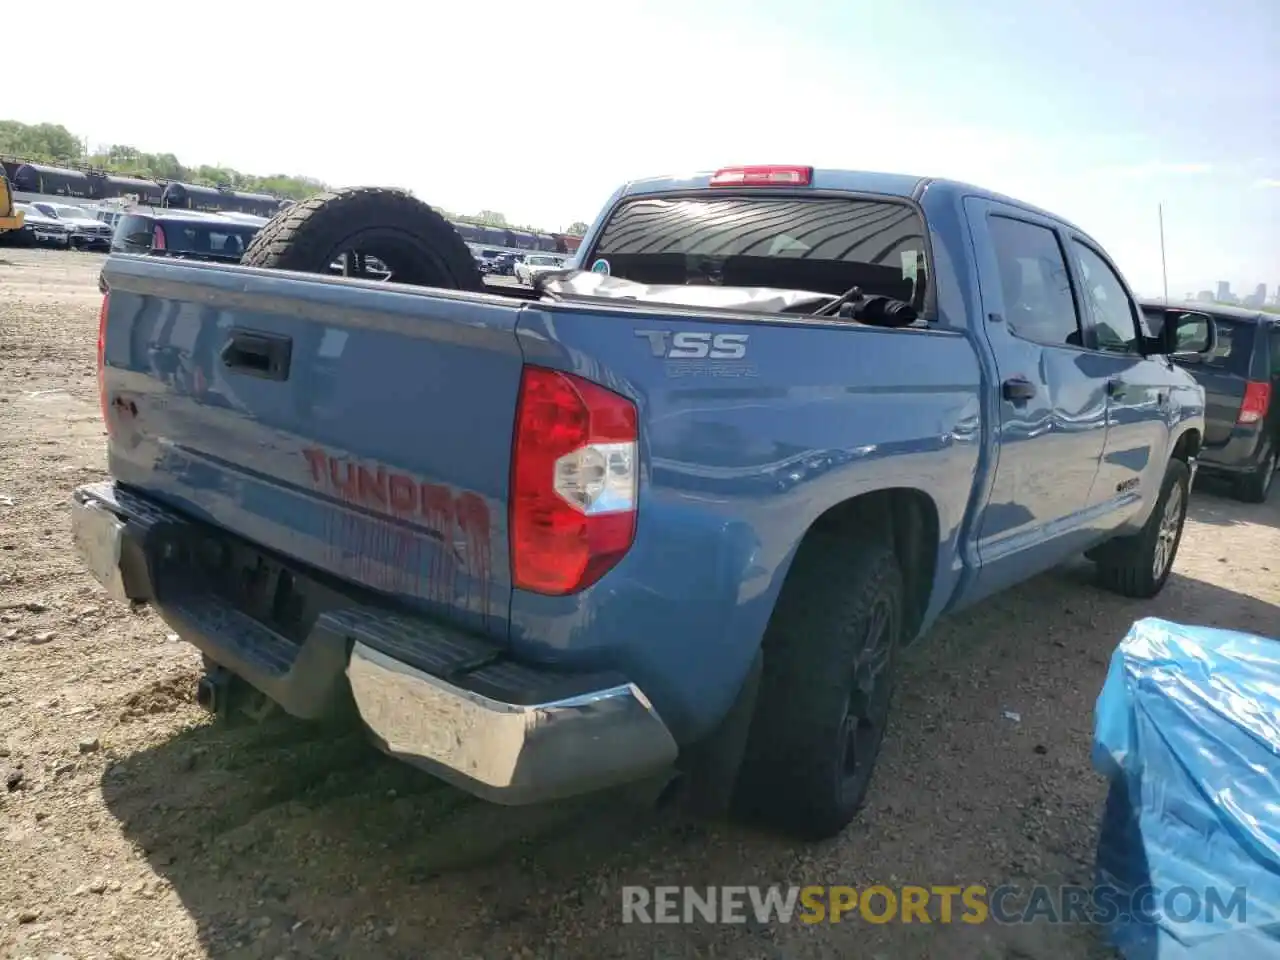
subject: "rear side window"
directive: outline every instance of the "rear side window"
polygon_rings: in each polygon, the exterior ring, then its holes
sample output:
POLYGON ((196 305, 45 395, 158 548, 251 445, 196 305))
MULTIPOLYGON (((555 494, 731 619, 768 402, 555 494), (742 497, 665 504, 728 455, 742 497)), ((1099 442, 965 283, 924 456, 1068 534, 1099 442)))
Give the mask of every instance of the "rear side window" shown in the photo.
POLYGON ((1280 379, 1280 326, 1272 325, 1270 332, 1270 375, 1272 379, 1280 379))
POLYGON ((1011 331, 1022 338, 1047 345, 1081 347, 1083 343, 1065 258, 1055 232, 1043 226, 1002 216, 992 216, 988 221, 990 235, 995 251, 1003 298, 1004 318, 1011 331))
POLYGON ((922 217, 909 205, 892 201, 829 198, 699 197, 634 199, 619 206, 605 225, 588 261, 606 260, 612 276, 644 283, 693 285, 759 286, 837 294, 859 285, 868 294, 881 294, 922 305, 926 281, 926 253, 922 217))
POLYGON ((1256 324, 1231 320, 1218 316, 1215 320, 1217 335, 1217 345, 1212 354, 1202 360, 1203 364, 1245 377, 1249 377, 1256 324))
POLYGON ((120 218, 116 225, 112 242, 112 249, 118 252, 135 253, 145 253, 151 250, 153 231, 153 218, 134 215, 125 215, 120 218))

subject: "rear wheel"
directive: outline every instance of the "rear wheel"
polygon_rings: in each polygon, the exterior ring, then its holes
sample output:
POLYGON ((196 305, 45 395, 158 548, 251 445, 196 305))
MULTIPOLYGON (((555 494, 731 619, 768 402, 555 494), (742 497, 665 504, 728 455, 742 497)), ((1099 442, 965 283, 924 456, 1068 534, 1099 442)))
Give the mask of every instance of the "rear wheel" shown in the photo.
POLYGON ((735 805, 744 813, 805 839, 821 839, 837 834, 851 821, 866 796, 889 716, 903 618, 904 584, 895 553, 888 544, 850 542, 844 537, 817 535, 804 541, 787 579, 764 640, 764 663, 757 704, 735 793, 735 805))
POLYGON ((1189 493, 1190 471, 1186 463, 1177 459, 1169 461, 1156 505, 1143 528, 1136 534, 1108 542, 1091 554, 1097 562, 1100 581, 1105 587, 1125 596, 1137 598, 1152 598, 1161 591, 1168 578, 1175 560, 1184 527, 1189 493))
POLYGON ((240 260, 243 265, 324 274, 335 273, 334 264, 340 262, 342 274, 415 285, 464 290, 482 290, 484 284, 467 245, 446 219, 429 206, 401 190, 365 187, 324 192, 281 211, 258 232, 240 260), (384 265, 391 275, 368 267, 370 259, 384 265))
POLYGON ((1237 481, 1236 493, 1239 499, 1252 503, 1261 503, 1266 501, 1270 493, 1277 467, 1280 454, 1276 444, 1272 443, 1258 466, 1254 471, 1237 481))

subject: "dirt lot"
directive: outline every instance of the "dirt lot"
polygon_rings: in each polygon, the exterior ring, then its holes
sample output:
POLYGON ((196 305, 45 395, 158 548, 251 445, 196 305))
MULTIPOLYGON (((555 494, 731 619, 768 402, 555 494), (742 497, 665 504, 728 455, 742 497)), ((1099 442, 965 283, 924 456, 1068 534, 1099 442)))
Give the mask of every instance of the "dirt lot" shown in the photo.
POLYGON ((103 477, 105 462, 94 375, 97 255, 0 250, 0 770, 0 954, 15 957, 493 957, 1020 958, 1066 960, 1106 955, 1091 928, 840 924, 835 926, 639 926, 619 922, 623 884, 1088 882, 1103 786, 1088 764, 1092 710, 1111 650, 1133 619, 1147 613, 1265 633, 1280 623, 1280 503, 1251 508, 1199 488, 1174 576, 1156 604, 1128 602, 1093 588, 1085 566, 1054 572, 943 626, 911 660, 889 741, 862 819, 836 842, 804 848, 733 825, 691 823, 602 797, 527 811, 486 806, 373 752, 356 732, 328 733, 283 721, 241 731, 210 725, 192 701, 199 657, 151 615, 106 603, 69 549, 67 498, 74 485, 103 477))

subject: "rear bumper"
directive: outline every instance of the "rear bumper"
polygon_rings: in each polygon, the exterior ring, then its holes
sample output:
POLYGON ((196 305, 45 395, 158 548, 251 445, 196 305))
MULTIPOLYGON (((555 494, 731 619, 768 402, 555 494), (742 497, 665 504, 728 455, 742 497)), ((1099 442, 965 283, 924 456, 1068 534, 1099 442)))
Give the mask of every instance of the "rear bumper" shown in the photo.
POLYGON ((1199 453, 1202 468, 1208 473, 1222 473, 1235 474, 1246 473, 1256 470, 1262 453, 1263 429, 1259 424, 1236 428, 1225 443, 1215 446, 1203 446, 1199 453))
POLYGON ((489 640, 417 617, 405 616, 355 601, 335 605, 320 615, 301 642, 293 642, 197 586, 199 580, 184 575, 187 553, 195 542, 212 534, 207 528, 109 482, 78 488, 72 498, 72 531, 77 550, 91 573, 117 601, 148 602, 181 637, 277 701, 287 712, 305 718, 323 715, 348 688, 364 723, 383 751, 430 771, 476 795, 504 804, 526 804, 584 793, 658 773, 676 761, 677 747, 672 735, 639 688, 621 676, 571 674, 520 664, 489 640))

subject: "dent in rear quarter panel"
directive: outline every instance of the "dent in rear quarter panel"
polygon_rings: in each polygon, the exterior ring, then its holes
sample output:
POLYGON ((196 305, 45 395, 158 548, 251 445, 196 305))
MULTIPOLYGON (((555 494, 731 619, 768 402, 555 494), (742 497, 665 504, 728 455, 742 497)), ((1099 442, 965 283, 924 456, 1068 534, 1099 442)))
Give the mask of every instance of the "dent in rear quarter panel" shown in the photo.
POLYGON ((117 420, 109 456, 113 476, 189 514, 328 573, 505 639, 509 598, 506 502, 511 429, 521 361, 513 332, 518 306, 497 301, 464 300, 280 273, 156 262, 146 264, 114 259, 107 265, 111 296, 106 349, 108 394, 135 402, 138 415, 117 420), (273 381, 227 370, 220 355, 232 327, 291 337, 293 351, 288 382, 273 381))
POLYGON ((979 369, 971 343, 959 332, 892 331, 830 323, 708 321, 704 318, 529 306, 517 329, 526 361, 577 373, 630 397, 639 405, 642 470, 636 541, 624 560, 593 587, 576 596, 552 598, 514 590, 511 611, 512 647, 533 659, 618 668, 641 686, 681 743, 707 732, 728 708, 749 668, 796 547, 808 527, 829 507, 878 488, 910 487, 925 492, 937 506, 941 534, 936 563, 935 608, 944 604, 961 571, 955 545, 973 483, 980 448, 979 369), (656 358, 639 330, 699 330, 750 335, 744 361, 671 362, 656 358))

